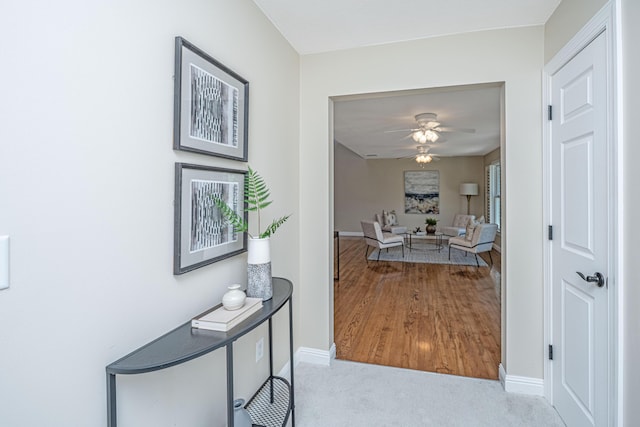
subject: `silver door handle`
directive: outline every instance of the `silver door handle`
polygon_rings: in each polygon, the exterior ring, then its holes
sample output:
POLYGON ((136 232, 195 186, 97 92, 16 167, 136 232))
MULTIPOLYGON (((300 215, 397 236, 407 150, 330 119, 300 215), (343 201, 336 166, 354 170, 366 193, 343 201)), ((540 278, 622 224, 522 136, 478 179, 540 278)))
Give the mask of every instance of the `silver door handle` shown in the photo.
POLYGON ((603 287, 605 283, 605 281, 604 277, 600 272, 596 272, 593 276, 586 276, 582 273, 580 272, 576 272, 581 278, 587 282, 591 283, 595 283, 599 287, 603 287))

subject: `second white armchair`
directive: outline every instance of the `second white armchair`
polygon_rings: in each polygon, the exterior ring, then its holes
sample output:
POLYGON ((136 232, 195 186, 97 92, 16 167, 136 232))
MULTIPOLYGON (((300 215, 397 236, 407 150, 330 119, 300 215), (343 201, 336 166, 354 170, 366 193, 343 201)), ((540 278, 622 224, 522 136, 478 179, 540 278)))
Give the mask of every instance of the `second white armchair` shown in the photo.
POLYGON ((451 226, 446 226, 442 227, 440 231, 445 235, 450 236, 460 236, 465 235, 467 225, 469 222, 469 220, 475 220, 475 215, 455 214, 453 222, 451 226))

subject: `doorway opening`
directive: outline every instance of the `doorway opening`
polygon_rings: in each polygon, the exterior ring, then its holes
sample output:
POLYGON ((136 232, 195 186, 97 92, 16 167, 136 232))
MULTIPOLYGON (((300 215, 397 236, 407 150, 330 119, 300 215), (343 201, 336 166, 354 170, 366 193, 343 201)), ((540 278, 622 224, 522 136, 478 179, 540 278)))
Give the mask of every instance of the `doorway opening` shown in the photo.
POLYGON ((471 213, 478 220, 503 225, 504 200, 500 196, 504 175, 504 82, 333 97, 334 226, 339 244, 334 246, 334 270, 339 264, 339 273, 334 275, 334 338, 337 358, 347 360, 474 377, 498 379, 498 367, 501 361, 502 333, 501 329, 502 309, 501 230, 495 236, 491 250, 479 254, 478 267, 473 253, 458 252, 454 247, 449 261, 448 234, 439 241, 416 234, 424 230, 426 218, 437 220, 437 233, 452 226, 457 214, 471 213), (366 251, 360 222, 378 220, 383 227, 385 214, 394 212, 398 224, 407 230, 393 230, 405 238, 405 256, 392 248, 376 262, 377 252, 366 251), (430 176, 436 189, 427 202, 418 207, 407 192, 407 172, 430 176), (426 112, 432 115, 438 140, 421 142, 414 133, 425 130, 419 120, 426 112), (461 194, 461 184, 477 184, 478 191, 473 195, 461 194), (432 157, 427 163, 417 160, 423 146, 432 157))

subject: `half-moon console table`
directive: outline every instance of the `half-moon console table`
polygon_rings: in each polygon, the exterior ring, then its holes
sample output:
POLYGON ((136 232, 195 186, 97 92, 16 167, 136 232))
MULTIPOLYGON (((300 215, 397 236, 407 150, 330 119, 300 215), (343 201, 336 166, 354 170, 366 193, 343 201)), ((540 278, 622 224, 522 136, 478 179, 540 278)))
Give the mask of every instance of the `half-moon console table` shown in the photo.
POLYGON ((283 427, 291 414, 292 426, 295 427, 293 346, 292 309, 292 283, 287 279, 273 277, 273 298, 264 302, 262 310, 254 314, 228 332, 219 332, 192 328, 190 321, 110 364, 106 367, 107 383, 108 427, 117 427, 116 388, 116 375, 129 374, 138 374, 160 370, 192 360, 222 347, 226 347, 227 401, 227 426, 232 427, 234 423, 233 342, 267 321, 269 333, 269 357, 270 375, 264 384, 246 405, 255 425, 262 425, 261 419, 270 420, 263 425, 271 424, 275 416, 282 420, 283 427), (284 379, 273 375, 272 317, 288 302, 289 309, 290 383, 284 379), (270 411, 278 413, 261 413, 270 411))

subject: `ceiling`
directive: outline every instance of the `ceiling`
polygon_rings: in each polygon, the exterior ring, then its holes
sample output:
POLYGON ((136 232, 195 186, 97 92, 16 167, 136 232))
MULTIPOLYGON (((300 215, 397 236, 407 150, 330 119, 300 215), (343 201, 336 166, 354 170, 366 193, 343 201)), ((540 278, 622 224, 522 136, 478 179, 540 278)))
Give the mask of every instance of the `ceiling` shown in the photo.
POLYGON ((398 0, 391 2, 387 0, 253 0, 299 54, 307 54, 411 40, 444 35, 493 29, 518 27, 545 24, 561 0, 398 0))
POLYGON ((474 129, 475 133, 457 132, 441 133, 441 139, 430 145, 430 153, 445 157, 456 156, 470 156, 485 155, 500 146, 500 115, 501 83, 490 84, 472 85, 341 97, 334 98, 334 140, 343 145, 363 158, 400 158, 415 155, 419 144, 412 139, 410 131, 394 131, 416 128, 415 115, 422 113, 436 113, 438 122, 447 127, 474 129))
MULTIPOLYGON (((309 54, 461 33, 501 28, 509 28, 545 24, 561 0, 397 0, 393 2, 384 0, 253 0, 299 54, 309 54)), ((501 84, 489 84, 365 95, 334 98, 334 139, 364 158, 396 158, 410 156, 417 153, 417 143, 408 137, 409 132, 386 132, 390 130, 416 128, 414 116, 421 113, 436 113, 443 126, 475 129, 475 133, 447 133, 442 135, 446 142, 433 145, 430 152, 444 156, 484 155, 499 146, 501 84)))

